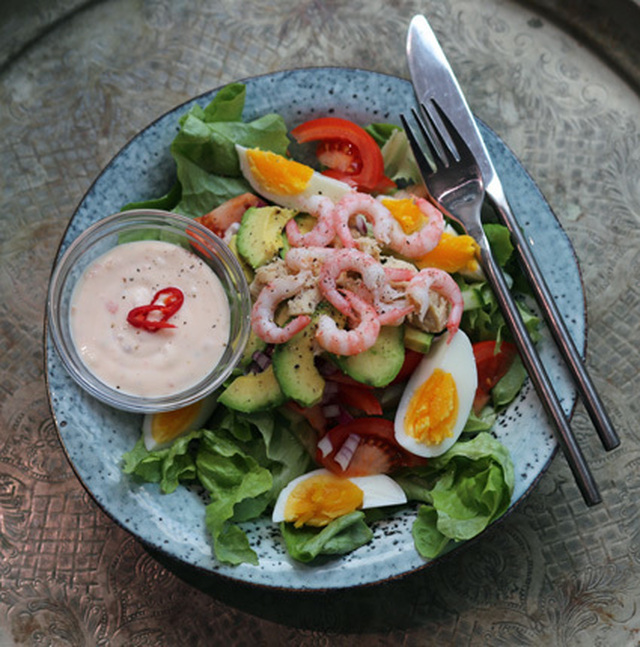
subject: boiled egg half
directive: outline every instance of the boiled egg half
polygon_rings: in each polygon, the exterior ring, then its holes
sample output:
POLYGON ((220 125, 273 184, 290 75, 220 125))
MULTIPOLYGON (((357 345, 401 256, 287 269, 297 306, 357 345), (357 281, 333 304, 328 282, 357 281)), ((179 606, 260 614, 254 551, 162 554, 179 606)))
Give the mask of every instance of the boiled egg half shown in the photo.
POLYGON ((236 145, 242 174, 256 193, 274 204, 300 211, 313 210, 314 198, 324 197, 336 202, 353 190, 348 184, 326 176, 316 171, 311 167, 273 152, 236 145))
POLYGON ((153 451, 167 447, 178 437, 190 431, 202 428, 214 411, 217 401, 217 394, 212 394, 208 397, 176 410, 144 415, 142 429, 145 446, 148 451, 153 451))
POLYGON ((406 386, 398 407, 394 423, 394 431, 397 442, 411 453, 424 457, 438 456, 448 450, 458 439, 470 413, 477 386, 477 372, 471 343, 463 331, 458 330, 452 338, 445 336, 435 344, 417 367, 406 386))
POLYGON ((272 518, 273 522, 278 523, 284 521, 292 523, 297 527, 304 525, 319 527, 325 526, 333 520, 356 510, 403 504, 407 502, 406 495, 400 486, 392 479, 384 474, 347 478, 336 475, 325 469, 319 469, 305 474, 293 480, 282 489, 274 507, 272 518))

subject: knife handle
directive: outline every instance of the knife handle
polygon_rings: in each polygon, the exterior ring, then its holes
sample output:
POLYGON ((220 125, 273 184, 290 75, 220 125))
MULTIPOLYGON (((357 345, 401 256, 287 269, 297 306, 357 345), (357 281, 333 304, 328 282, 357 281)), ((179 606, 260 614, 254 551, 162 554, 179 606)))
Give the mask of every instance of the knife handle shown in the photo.
POLYGON ((503 223, 509 230, 523 271, 527 277, 554 340, 578 388, 580 396, 604 447, 608 452, 620 445, 620 440, 610 420, 579 353, 553 298, 525 237, 510 209, 501 185, 492 182, 490 186, 486 188, 486 192, 503 223))

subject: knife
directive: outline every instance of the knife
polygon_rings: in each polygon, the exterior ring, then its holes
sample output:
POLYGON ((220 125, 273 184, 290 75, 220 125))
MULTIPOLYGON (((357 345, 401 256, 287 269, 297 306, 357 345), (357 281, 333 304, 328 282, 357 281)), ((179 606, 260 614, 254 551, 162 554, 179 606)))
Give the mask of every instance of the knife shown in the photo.
POLYGON ((523 271, 528 279, 545 320, 575 382, 588 413, 606 450, 612 450, 620 444, 620 440, 610 420, 536 261, 524 234, 514 216, 505 195, 503 187, 460 86, 430 25, 424 15, 415 15, 410 24, 407 39, 407 58, 414 89, 418 102, 429 106, 431 98, 436 99, 472 151, 482 171, 486 194, 504 225, 508 228, 523 271))

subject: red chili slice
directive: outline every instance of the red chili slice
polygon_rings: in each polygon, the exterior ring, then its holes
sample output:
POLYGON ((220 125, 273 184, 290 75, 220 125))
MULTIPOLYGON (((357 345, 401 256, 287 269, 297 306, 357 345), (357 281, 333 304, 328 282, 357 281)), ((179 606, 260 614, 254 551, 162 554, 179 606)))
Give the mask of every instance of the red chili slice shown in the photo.
POLYGON ((150 304, 137 307, 132 309, 127 316, 127 322, 134 327, 142 328, 150 332, 156 332, 161 329, 166 328, 176 328, 174 324, 168 323, 168 319, 176 313, 181 307, 184 301, 184 293, 178 288, 172 287, 168 287, 160 290, 155 294, 150 304), (149 316, 153 313, 161 314, 159 319, 149 319, 149 316))

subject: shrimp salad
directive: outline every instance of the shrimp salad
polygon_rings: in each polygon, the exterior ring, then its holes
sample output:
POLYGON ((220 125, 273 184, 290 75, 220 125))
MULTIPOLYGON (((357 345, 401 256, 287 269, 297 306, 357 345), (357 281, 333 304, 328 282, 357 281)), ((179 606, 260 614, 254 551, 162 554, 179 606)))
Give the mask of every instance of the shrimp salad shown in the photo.
MULTIPOLYGON (((417 552, 427 560, 478 534, 509 508, 515 480, 510 455, 491 431, 497 416, 517 395, 527 377, 492 292, 477 261, 477 245, 442 214, 429 199, 402 130, 393 124, 358 124, 335 116, 315 118, 291 129, 274 113, 246 123, 242 117, 246 87, 238 83, 223 88, 205 108, 197 106, 184 115, 171 149, 178 176, 168 195, 125 207, 161 207, 193 217, 223 239, 241 262, 252 296, 251 335, 242 360, 219 392, 185 411, 146 415, 139 441, 123 458, 123 472, 156 483, 167 496, 178 487, 195 485, 207 492, 203 511, 215 558, 223 564, 259 563, 246 522, 265 516, 280 530, 281 543, 294 561, 317 563, 338 558, 374 540, 373 526, 408 508, 415 512, 412 535, 417 552)), ((494 253, 515 289, 522 284, 514 261, 508 231, 498 223, 484 225, 494 253)), ((523 317, 535 339, 539 320, 522 305, 523 317)))

